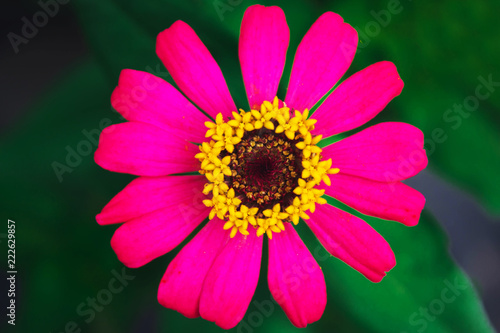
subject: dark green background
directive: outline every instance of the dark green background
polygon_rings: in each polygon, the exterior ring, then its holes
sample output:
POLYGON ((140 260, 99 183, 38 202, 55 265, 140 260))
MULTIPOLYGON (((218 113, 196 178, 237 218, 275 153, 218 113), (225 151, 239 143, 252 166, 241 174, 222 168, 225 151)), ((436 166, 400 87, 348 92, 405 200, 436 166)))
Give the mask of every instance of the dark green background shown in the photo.
MULTIPOLYGON (((15 220, 17 227, 17 332, 64 332, 66 324, 73 321, 84 332, 138 332, 221 331, 217 326, 201 319, 187 319, 173 311, 162 308, 156 301, 156 292, 161 276, 178 249, 139 269, 125 269, 134 279, 92 318, 77 313, 77 308, 106 289, 115 272, 121 272, 123 267, 110 248, 109 241, 115 227, 98 227, 93 216, 134 177, 104 171, 93 162, 92 154, 84 154, 59 180, 53 169, 53 162, 65 163, 69 151, 86 144, 96 148, 85 132, 97 134, 106 122, 121 122, 119 115, 111 109, 109 100, 121 69, 128 68, 149 71, 169 80, 168 74, 155 54, 155 36, 180 18, 195 29, 220 65, 237 105, 245 107, 246 103, 237 56, 239 26, 245 8, 256 2, 235 0, 205 1, 151 1, 73 0, 60 7, 57 14, 15 53, 6 36, 2 42, 2 112, 0 138, 1 197, 0 256, 6 257, 7 219, 15 220)), ((318 16, 328 10, 336 12, 360 32, 360 47, 348 75, 382 59, 394 62, 405 84, 403 92, 371 124, 387 120, 408 122, 422 129, 427 139, 429 166, 426 171, 408 182, 427 196, 427 207, 417 227, 407 228, 397 223, 365 218, 390 242, 399 263, 380 284, 373 284, 337 259, 327 257, 309 230, 302 224, 297 228, 324 270, 328 292, 328 305, 322 319, 301 332, 493 332, 479 296, 484 297, 492 322, 500 326, 499 240, 500 184, 499 87, 471 113, 451 122, 443 118, 448 109, 474 95, 481 76, 500 83, 498 1, 400 1, 400 10, 383 23, 376 19, 377 14, 388 9, 388 1, 317 1, 260 1, 266 5, 279 5, 284 9, 290 28, 291 38, 287 64, 280 92, 283 97, 295 49, 306 31, 318 16), (436 302, 447 285, 455 282, 465 284, 464 290, 438 315, 422 323, 414 314, 436 302), (470 280, 450 256, 448 234, 452 237, 453 252, 474 279, 470 280), (435 131, 443 132, 446 139, 436 140, 435 131)), ((254 301, 236 332, 298 332, 270 297, 264 264, 254 301), (260 310, 259 304, 272 304, 270 313, 260 310)), ((23 16, 30 20, 42 8, 34 1, 22 1, 2 11, 2 34, 21 33, 23 16)), ((12 330, 2 313, 1 327, 12 330)), ((0 290, 4 310, 6 292, 0 290)))

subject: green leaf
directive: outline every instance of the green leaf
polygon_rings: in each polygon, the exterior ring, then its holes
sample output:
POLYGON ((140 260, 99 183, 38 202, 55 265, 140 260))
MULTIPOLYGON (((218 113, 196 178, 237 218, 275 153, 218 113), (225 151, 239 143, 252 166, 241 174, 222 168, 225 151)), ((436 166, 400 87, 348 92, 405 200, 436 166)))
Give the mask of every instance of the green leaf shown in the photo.
POLYGON ((458 5, 452 1, 442 1, 438 4, 429 2, 401 2, 403 8, 400 14, 392 15, 392 22, 360 52, 362 62, 371 62, 375 55, 393 61, 406 85, 401 96, 395 99, 390 108, 391 119, 408 122, 422 129, 424 133, 429 157, 429 167, 443 177, 472 193, 493 213, 500 214, 500 193, 498 189, 500 164, 500 120, 500 115, 497 111, 500 107, 500 66, 496 58, 500 37, 496 30, 496 14, 500 9, 500 3, 492 1, 472 6, 458 5), (483 83, 489 76, 496 83, 495 87, 486 88, 483 83), (455 104, 464 109, 463 113, 455 113, 455 104), (478 89, 481 95, 489 94, 485 99, 479 98, 478 89), (429 20, 429 13, 435 16, 429 20))
MULTIPOLYGON (((308 245, 323 269, 327 283, 328 300, 326 314, 341 310, 341 316, 347 316, 357 324, 356 331, 342 326, 337 327, 339 331, 360 332, 396 332, 400 333, 427 332, 493 332, 484 310, 473 285, 467 276, 454 262, 449 253, 447 238, 439 225, 429 213, 424 211, 418 226, 410 228, 396 222, 382 220, 362 215, 332 198, 328 198, 329 203, 359 216, 372 225, 390 244, 396 256, 397 264, 379 284, 372 283, 356 271, 339 260, 329 256, 309 230, 302 225, 301 233, 309 241, 308 245)), ((326 315, 322 320, 328 321, 327 325, 336 326, 335 321, 326 315)))

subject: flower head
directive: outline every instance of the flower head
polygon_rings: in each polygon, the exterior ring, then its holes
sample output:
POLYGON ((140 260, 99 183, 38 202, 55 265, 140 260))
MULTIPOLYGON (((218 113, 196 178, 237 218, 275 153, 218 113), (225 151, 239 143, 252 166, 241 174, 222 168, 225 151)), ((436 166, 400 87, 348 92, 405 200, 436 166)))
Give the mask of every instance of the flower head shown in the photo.
POLYGON ((178 21, 157 36, 157 53, 185 97, 166 81, 144 72, 124 70, 112 97, 112 104, 129 122, 111 126, 102 133, 95 157, 97 163, 108 170, 133 174, 139 176, 107 204, 97 218, 98 224, 125 223, 116 230, 110 243, 120 259, 127 267, 139 267, 175 248, 208 217, 208 221, 170 264, 160 283, 158 298, 160 303, 189 317, 201 316, 226 329, 233 327, 243 318, 256 288, 260 269, 263 238, 269 240, 268 283, 273 296, 295 326, 304 327, 320 318, 326 305, 326 287, 323 272, 293 227, 303 219, 328 251, 374 282, 380 281, 395 264, 394 254, 386 241, 363 220, 328 204, 325 195, 336 198, 364 214, 397 221, 409 226, 416 225, 425 201, 421 194, 400 182, 422 170, 427 165, 422 132, 410 125, 401 123, 380 123, 323 148, 320 144, 322 139, 359 127, 377 115, 404 87, 393 63, 379 62, 355 74, 340 84, 311 115, 310 109, 334 86, 351 64, 357 44, 357 32, 337 14, 329 12, 322 15, 307 32, 296 52, 286 96, 281 100, 276 92, 284 67, 289 38, 289 28, 281 8, 256 5, 248 8, 243 18, 239 42, 239 55, 249 106, 237 110, 219 67, 197 35, 185 22, 178 21), (192 103, 204 111, 211 119, 197 109, 192 103))

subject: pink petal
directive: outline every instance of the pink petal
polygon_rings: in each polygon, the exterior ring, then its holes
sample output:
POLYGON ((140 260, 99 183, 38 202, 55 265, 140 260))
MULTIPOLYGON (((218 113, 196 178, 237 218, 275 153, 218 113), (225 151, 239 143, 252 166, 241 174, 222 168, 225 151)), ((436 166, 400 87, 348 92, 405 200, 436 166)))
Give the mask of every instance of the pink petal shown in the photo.
POLYGON ((371 226, 364 221, 348 213, 327 204, 322 205, 318 205, 314 214, 306 222, 327 251, 361 273, 372 282, 380 282, 387 272, 393 268, 396 263, 394 254, 389 245, 382 236, 375 231, 371 226))
POLYGON ((339 200, 362 213, 384 219, 397 221, 409 226, 414 226, 418 224, 421 212, 425 204, 425 198, 420 192, 400 182, 386 183, 378 182, 344 174, 338 174, 331 177, 332 183, 331 187, 323 185, 319 187, 326 190, 326 194, 331 196, 339 200))
POLYGON ((301 42, 296 52, 285 102, 290 107, 300 110, 309 109, 329 91, 343 75, 351 64, 357 48, 358 38, 356 30, 347 23, 343 23, 343 19, 337 14, 330 12, 326 12, 313 24, 301 42))
POLYGON ((272 101, 276 95, 280 79, 284 68, 289 40, 289 30, 283 10, 277 6, 267 7, 259 5, 255 5, 248 8, 245 13, 242 21, 239 42, 239 56, 243 78, 251 109, 259 108, 263 101, 272 101))
POLYGON ((165 254, 174 248, 179 244, 208 216, 210 209, 202 203, 202 197, 195 197, 188 195, 182 200, 170 202, 165 202, 165 207, 133 219, 121 225, 115 232, 111 240, 111 245, 121 262, 128 267, 134 268, 139 267, 147 263, 156 258, 165 254))
POLYGON ((333 167, 339 168, 341 174, 347 174, 383 182, 393 182, 409 178, 415 175, 427 166, 427 157, 423 145, 423 133, 417 128, 406 123, 386 122, 369 127, 360 132, 324 148, 322 153, 325 159, 332 158, 333 167))
POLYGON ((204 135, 206 128, 203 123, 209 119, 204 115, 193 105, 176 89, 166 81, 146 72, 125 69, 121 73, 118 86, 114 91, 111 98, 111 102, 114 108, 129 121, 144 122, 155 125, 189 141, 196 142, 201 142, 205 140, 204 135))
POLYGON ((284 232, 273 234, 273 239, 269 241, 269 257, 268 280, 270 290, 277 303, 281 306, 292 323, 297 327, 302 328, 320 319, 324 311, 326 304, 326 286, 322 270, 293 227, 289 224, 285 224, 286 228, 284 232))
POLYGON ((171 27, 165 30, 158 35, 156 48, 157 54, 162 61, 176 83, 186 96, 214 118, 220 112, 225 116, 229 116, 231 112, 237 110, 222 73, 216 62, 208 50, 190 26, 182 21, 176 21, 171 27))
POLYGON ((255 291, 257 285, 260 269, 263 237, 257 237, 255 232, 250 232, 249 236, 244 236, 239 233, 232 239, 228 241, 227 245, 224 247, 210 269, 204 283, 200 300, 200 315, 205 319, 214 322, 220 327, 224 329, 230 329, 237 325, 243 317, 247 309, 255 291))
POLYGON ((110 171, 128 173, 141 176, 160 176, 177 173, 194 172, 199 169, 199 161, 193 157, 199 152, 197 146, 151 124, 135 122, 128 122, 110 126, 103 130, 100 137, 99 144, 94 157, 97 164, 110 171))
POLYGON ((321 105, 314 113, 313 118, 318 120, 315 126, 314 134, 317 135, 321 134, 326 137, 330 136, 359 127, 375 117, 392 99, 400 94, 404 85, 400 77, 394 64, 390 62, 385 61, 376 63, 353 75, 339 85, 335 90, 321 105))
POLYGON ((98 224, 103 225, 125 222, 171 205, 177 205, 183 215, 192 214, 195 208, 200 208, 199 203, 206 197, 202 192, 206 179, 204 176, 167 176, 163 177, 140 177, 135 179, 130 183, 110 201, 96 217, 98 224), (185 201, 190 199, 198 205, 182 206, 185 201))
POLYGON ((199 304, 203 283, 210 268, 218 255, 229 239, 229 232, 222 229, 224 222, 215 217, 184 247, 169 265, 161 281, 158 292, 158 300, 163 306, 177 311, 189 318, 194 318, 199 316, 199 304))

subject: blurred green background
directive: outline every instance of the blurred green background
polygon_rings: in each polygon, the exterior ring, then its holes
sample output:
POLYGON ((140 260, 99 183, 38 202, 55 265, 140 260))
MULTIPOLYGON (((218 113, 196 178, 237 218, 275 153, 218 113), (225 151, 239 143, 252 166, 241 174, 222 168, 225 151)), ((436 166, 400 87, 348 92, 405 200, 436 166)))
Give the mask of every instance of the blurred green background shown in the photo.
MULTIPOLYGON (((59 0, 57 8, 43 0, 5 4, 0 15, 3 36, 0 56, 2 109, 0 124, 1 217, 0 240, 3 273, 7 270, 7 218, 16 221, 17 311, 16 324, 13 328, 2 314, 1 331, 32 332, 221 332, 217 326, 201 319, 188 319, 174 311, 163 308, 156 301, 156 290, 166 267, 181 247, 141 268, 124 270, 108 243, 116 226, 99 227, 93 218, 105 204, 134 177, 105 171, 95 164, 92 156, 101 127, 123 121, 108 102, 122 68, 148 71, 172 82, 155 53, 155 36, 180 18, 192 26, 220 64, 237 106, 246 106, 237 50, 240 21, 246 8, 251 4, 278 5, 285 11, 291 34, 288 59, 280 92, 282 98, 296 47, 311 24, 325 11, 335 11, 360 32, 360 47, 347 76, 381 59, 394 62, 406 86, 403 91, 370 125, 382 121, 404 121, 423 129, 430 164, 426 171, 406 182, 425 194, 428 204, 417 227, 411 228, 373 218, 364 218, 390 242, 399 263, 380 284, 373 284, 335 258, 328 257, 307 228, 299 224, 299 231, 322 267, 327 281, 328 303, 322 319, 301 332, 491 332, 500 326, 500 189, 500 63, 500 31, 497 17, 500 9, 499 1, 385 1, 353 0, 324 1, 162 0, 146 1, 90 0, 59 0), (118 292, 110 292, 109 281, 124 273, 128 278, 118 292), (40 24, 32 32, 23 27, 34 20, 40 24), (443 294, 451 291, 455 297, 449 303, 443 294)), ((266 255, 255 297, 236 332, 297 332, 272 298, 266 280, 266 255)), ((7 285, 2 283, 2 309, 7 307, 7 285)))

